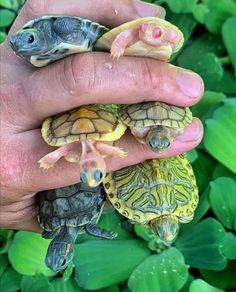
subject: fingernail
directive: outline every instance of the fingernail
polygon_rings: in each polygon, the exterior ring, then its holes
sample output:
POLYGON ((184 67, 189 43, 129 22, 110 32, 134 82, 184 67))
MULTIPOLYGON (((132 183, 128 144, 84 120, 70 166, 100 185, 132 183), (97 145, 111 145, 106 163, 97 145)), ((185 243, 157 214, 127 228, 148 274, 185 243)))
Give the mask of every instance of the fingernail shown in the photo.
POLYGON ((180 88, 183 93, 190 98, 197 98, 201 97, 204 91, 204 85, 202 80, 200 76, 195 73, 185 70, 181 70, 177 73, 176 80, 176 81, 180 88))
POLYGON ((152 16, 162 18, 164 18, 166 13, 165 14, 165 9, 159 6, 153 4, 145 3, 141 1, 135 0, 134 3, 135 8, 136 6, 137 13, 138 13, 140 17, 145 17, 152 16))
POLYGON ((203 135, 203 127, 201 122, 198 118, 194 118, 192 122, 189 126, 184 132, 184 133, 179 136, 176 137, 177 140, 181 142, 192 142, 197 141, 201 139, 203 135))

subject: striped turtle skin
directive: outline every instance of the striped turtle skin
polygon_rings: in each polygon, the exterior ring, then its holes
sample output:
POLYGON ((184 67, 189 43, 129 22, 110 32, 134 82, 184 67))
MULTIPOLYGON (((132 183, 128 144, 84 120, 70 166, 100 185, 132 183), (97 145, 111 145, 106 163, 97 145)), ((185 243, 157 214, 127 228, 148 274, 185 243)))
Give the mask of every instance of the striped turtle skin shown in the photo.
POLYGON ((172 242, 175 238, 178 232, 179 227, 179 223, 187 223, 191 221, 198 203, 198 191, 192 168, 187 159, 184 155, 168 158, 169 159, 150 160, 109 173, 105 178, 103 182, 106 193, 109 200, 117 211, 129 219, 133 222, 147 225, 153 229, 165 242, 172 242))

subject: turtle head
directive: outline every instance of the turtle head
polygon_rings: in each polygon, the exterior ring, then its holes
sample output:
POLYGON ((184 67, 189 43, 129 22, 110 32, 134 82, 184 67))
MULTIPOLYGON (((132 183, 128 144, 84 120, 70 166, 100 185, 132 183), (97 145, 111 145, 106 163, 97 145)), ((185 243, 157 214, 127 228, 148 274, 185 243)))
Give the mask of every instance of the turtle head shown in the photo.
POLYGON ((14 52, 18 55, 22 57, 29 58, 30 56, 37 55, 40 53, 44 52, 47 47, 47 43, 44 35, 40 30, 32 28, 26 28, 28 29, 23 29, 14 34, 10 37, 10 45, 14 52))
POLYGON ((158 126, 150 129, 146 137, 146 143, 150 149, 154 151, 159 153, 167 150, 170 146, 172 138, 171 137, 170 132, 167 127, 162 126, 158 126))
POLYGON ((82 182, 86 184, 90 187, 95 187, 99 185, 103 180, 106 174, 106 165, 104 159, 98 154, 94 153, 90 153, 81 161, 80 162, 80 178, 82 182))
POLYGON ((146 23, 141 24, 139 28, 139 36, 140 40, 141 40, 149 45, 153 46, 157 46, 162 44, 161 40, 162 38, 162 33, 163 35, 161 28, 157 25, 158 24, 145 22, 146 23))
POLYGON ((61 270, 65 269, 69 262, 73 259, 74 251, 73 243, 69 243, 57 241, 55 242, 54 243, 53 239, 48 248, 47 254, 45 259, 45 263, 52 271, 57 272, 61 271, 61 270))
POLYGON ((162 216, 156 219, 151 222, 151 225, 154 231, 165 243, 170 244, 171 244, 176 237, 178 233, 179 229, 179 225, 178 220, 176 217, 172 216, 162 216))

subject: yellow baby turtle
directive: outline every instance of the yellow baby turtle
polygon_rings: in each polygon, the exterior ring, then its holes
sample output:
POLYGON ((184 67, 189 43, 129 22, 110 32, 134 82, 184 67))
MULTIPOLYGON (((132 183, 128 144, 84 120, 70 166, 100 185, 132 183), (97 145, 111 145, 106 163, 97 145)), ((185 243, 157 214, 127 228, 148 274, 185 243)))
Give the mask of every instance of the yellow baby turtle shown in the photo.
POLYGON ((178 28, 167 21, 156 17, 147 17, 143 18, 140 18, 123 24, 108 31, 99 38, 95 44, 95 49, 101 50, 110 51, 113 58, 118 58, 123 55, 141 56, 153 58, 166 61, 170 58, 171 54, 177 52, 183 44, 184 38, 182 32, 178 28))
POLYGON ((161 102, 150 102, 140 103, 128 105, 122 105, 119 110, 119 114, 121 121, 129 127, 132 133, 139 142, 143 144, 147 144, 150 149, 156 152, 162 152, 168 149, 174 137, 178 136, 192 121, 192 113, 188 107, 184 108, 178 107, 173 105, 169 105, 161 102))
POLYGON ((67 161, 72 162, 79 163, 81 181, 88 184, 89 187, 94 187, 100 184, 106 173, 106 164, 103 157, 110 156, 115 156, 122 157, 126 156, 126 152, 119 148, 111 145, 113 141, 117 140, 124 134, 126 127, 119 119, 117 113, 117 107, 114 105, 87 105, 70 111, 47 118, 43 123, 42 128, 42 136, 46 143, 59 148, 43 157, 40 161, 39 159, 40 167, 47 169, 53 166, 63 155, 67 161))
POLYGON ((109 173, 105 178, 103 182, 106 193, 109 200, 117 211, 129 219, 134 222, 149 226, 163 241, 170 243, 176 238, 179 228, 179 223, 187 223, 191 221, 198 203, 198 191, 192 168, 187 159, 184 155, 168 158, 169 159, 150 160, 109 173))

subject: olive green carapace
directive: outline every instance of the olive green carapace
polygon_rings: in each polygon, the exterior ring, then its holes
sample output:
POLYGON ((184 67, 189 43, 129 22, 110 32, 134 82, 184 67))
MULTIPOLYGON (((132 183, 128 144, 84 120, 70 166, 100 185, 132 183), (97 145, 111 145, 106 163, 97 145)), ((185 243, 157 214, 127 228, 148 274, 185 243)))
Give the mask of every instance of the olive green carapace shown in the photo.
POLYGON ((101 185, 94 188, 90 188, 85 184, 79 183, 77 184, 52 190, 50 190, 39 193, 39 197, 38 220, 44 231, 42 235, 45 238, 51 238, 52 240, 49 246, 45 260, 45 262, 49 268, 56 272, 64 269, 73 258, 74 252, 74 243, 78 235, 85 232, 91 235, 107 239, 111 239, 116 236, 114 233, 103 229, 96 226, 101 214, 105 201, 105 193, 103 188, 101 185))
POLYGON ((106 177, 103 183, 109 200, 112 204, 121 214, 129 219, 133 222, 149 225, 164 241, 170 242, 174 240, 178 232, 178 223, 187 223, 191 221, 198 203, 198 191, 192 168, 187 159, 184 155, 168 158, 169 159, 150 160, 109 173, 106 177))

